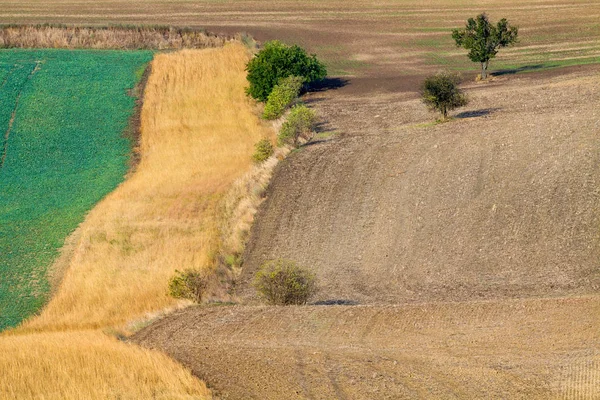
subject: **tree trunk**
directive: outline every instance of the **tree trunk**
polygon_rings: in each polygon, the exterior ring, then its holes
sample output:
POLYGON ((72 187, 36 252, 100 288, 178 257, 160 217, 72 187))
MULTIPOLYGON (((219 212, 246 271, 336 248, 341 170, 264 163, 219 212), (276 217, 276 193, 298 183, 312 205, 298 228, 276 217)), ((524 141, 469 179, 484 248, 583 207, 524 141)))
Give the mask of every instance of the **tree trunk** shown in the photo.
POLYGON ((487 70, 489 63, 489 59, 488 61, 482 62, 481 63, 481 78, 482 80, 487 79, 487 70))

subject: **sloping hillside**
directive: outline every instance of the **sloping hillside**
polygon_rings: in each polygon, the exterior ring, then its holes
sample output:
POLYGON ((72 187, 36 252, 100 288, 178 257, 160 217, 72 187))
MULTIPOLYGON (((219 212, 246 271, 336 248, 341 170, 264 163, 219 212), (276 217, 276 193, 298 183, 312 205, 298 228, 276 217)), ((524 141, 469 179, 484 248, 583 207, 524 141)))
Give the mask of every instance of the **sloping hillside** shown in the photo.
POLYGON ((600 220, 600 141, 598 134, 600 127, 600 85, 594 72, 589 75, 573 74, 551 78, 515 78, 488 85, 471 85, 471 104, 452 122, 433 126, 434 115, 428 114, 417 98, 406 99, 406 95, 373 97, 345 97, 342 89, 338 95, 318 95, 314 103, 332 128, 344 132, 340 137, 301 149, 281 165, 274 178, 267 199, 257 219, 245 257, 246 281, 264 260, 278 257, 291 258, 315 271, 323 288, 319 300, 343 299, 366 303, 393 303, 596 293, 600 287, 600 220))

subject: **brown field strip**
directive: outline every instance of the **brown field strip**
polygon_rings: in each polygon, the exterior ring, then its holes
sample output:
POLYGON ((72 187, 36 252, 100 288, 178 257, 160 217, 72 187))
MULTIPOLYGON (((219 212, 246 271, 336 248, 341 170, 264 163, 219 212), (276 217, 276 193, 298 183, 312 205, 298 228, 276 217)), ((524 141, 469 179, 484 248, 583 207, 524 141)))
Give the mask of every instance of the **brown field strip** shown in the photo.
MULTIPOLYGON (((583 43, 600 40, 600 29, 596 21, 600 13, 600 2, 585 0, 549 0, 542 2, 535 0, 488 1, 484 0, 449 2, 445 0, 386 0, 375 2, 345 2, 337 0, 313 1, 236 1, 218 2, 205 0, 190 2, 181 0, 163 1, 134 1, 82 0, 75 2, 69 0, 17 2, 0 0, 1 16, 5 23, 41 23, 48 22, 76 24, 166 24, 207 28, 212 31, 233 34, 243 31, 251 33, 261 40, 280 39, 300 44, 326 60, 333 75, 347 75, 361 77, 390 77, 402 75, 422 75, 442 67, 470 70, 472 66, 466 57, 466 52, 456 49, 450 36, 450 29, 464 25, 466 19, 486 10, 493 20, 505 17, 520 27, 521 43, 515 48, 550 45, 558 47, 556 53, 548 54, 541 50, 534 51, 525 59, 512 57, 500 52, 491 69, 561 61, 578 62, 567 52, 583 43)), ((596 48, 582 48, 577 56, 598 61, 600 51, 596 48)))
POLYGON ((416 398, 453 399, 591 399, 599 397, 600 347, 600 297, 585 297, 478 302, 377 306, 237 307, 192 308, 173 314, 136 334, 134 341, 166 352, 189 367, 209 384, 222 399, 412 399, 416 398))
POLYGON ((375 2, 321 1, 56 0, 0 1, 0 17, 5 23, 128 24, 163 24, 204 28, 219 33, 249 32, 259 40, 278 39, 299 44, 326 61, 331 76, 349 76, 344 88, 307 95, 306 102, 320 113, 322 138, 292 154, 276 171, 246 248, 237 305, 191 307, 155 320, 158 315, 181 305, 166 295, 166 283, 176 268, 208 266, 217 250, 218 208, 233 182, 249 169, 253 143, 274 133, 259 122, 241 88, 246 84, 243 68, 248 56, 238 48, 157 55, 142 115, 141 163, 129 180, 90 213, 81 230, 61 287, 43 314, 0 338, 0 383, 0 397, 31 398, 50 387, 49 398, 114 398, 116 387, 133 388, 139 392, 117 392, 125 397, 256 399, 600 399, 600 271, 600 220, 599 65, 523 75, 516 72, 600 62, 600 2, 589 0, 383 0, 375 2), (444 67, 467 72, 478 68, 452 42, 449 31, 484 10, 495 20, 505 17, 520 27, 520 44, 500 52, 490 67, 504 72, 489 83, 465 83, 471 103, 450 123, 437 124, 417 97, 422 77, 444 67), (290 258, 315 271, 321 288, 316 301, 358 306, 257 307, 257 296, 250 283, 257 268, 266 258, 290 258), (148 351, 105 335, 126 333, 145 327, 130 339, 148 351), (184 369, 154 350, 162 351, 190 369, 184 369))

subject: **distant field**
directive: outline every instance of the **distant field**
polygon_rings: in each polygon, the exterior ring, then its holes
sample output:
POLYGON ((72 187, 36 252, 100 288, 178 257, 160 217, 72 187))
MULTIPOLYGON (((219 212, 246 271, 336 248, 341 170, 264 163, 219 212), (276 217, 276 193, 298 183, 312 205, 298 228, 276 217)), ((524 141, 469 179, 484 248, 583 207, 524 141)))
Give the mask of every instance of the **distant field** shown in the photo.
POLYGON ((50 287, 47 278, 47 270, 65 239, 77 226, 91 207, 121 182, 127 170, 130 151, 130 140, 123 135, 133 111, 135 99, 127 93, 140 78, 146 63, 152 59, 152 52, 86 51, 40 51, 2 50, 0 54, 0 130, 1 134, 0 201, 0 330, 17 324, 26 317, 37 311, 47 299, 50 287))
POLYGON ((245 30, 262 40, 276 38, 301 44, 325 59, 332 75, 349 75, 363 77, 390 77, 402 75, 420 75, 442 67, 458 70, 471 70, 475 66, 465 57, 466 51, 456 48, 449 34, 452 28, 463 26, 467 18, 486 11, 494 21, 504 17, 520 27, 521 43, 513 48, 502 51, 491 65, 491 70, 524 68, 534 70, 558 66, 600 62, 600 2, 591 0, 383 0, 375 2, 328 0, 279 0, 275 1, 245 0, 220 1, 210 0, 187 1, 183 0, 158 1, 84 0, 74 2, 70 0, 17 2, 2 0, 0 6, 2 21, 6 23, 35 23, 48 22, 90 24, 130 23, 147 24, 167 24, 202 27, 218 32, 233 33, 245 30))

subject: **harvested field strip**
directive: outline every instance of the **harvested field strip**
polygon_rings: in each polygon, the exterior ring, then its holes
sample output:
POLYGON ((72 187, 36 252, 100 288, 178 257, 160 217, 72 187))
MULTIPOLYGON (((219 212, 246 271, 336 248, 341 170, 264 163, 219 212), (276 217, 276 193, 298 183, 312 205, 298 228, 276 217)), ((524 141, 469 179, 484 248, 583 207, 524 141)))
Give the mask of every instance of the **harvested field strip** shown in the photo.
POLYGON ((0 91, 0 130, 2 137, 3 166, 0 170, 0 272, 0 330, 15 325, 38 310, 46 302, 49 289, 47 271, 67 236, 76 228, 90 208, 122 181, 127 170, 131 150, 130 141, 122 135, 133 112, 134 98, 126 93, 134 87, 139 77, 136 73, 152 58, 152 52, 80 51, 46 50, 42 51, 4 50, 0 52, 0 64, 12 69, 0 91), (33 76, 37 64, 41 66, 33 76))
POLYGON ((209 398, 209 394, 204 384, 192 376, 191 373, 163 354, 143 349, 117 340, 100 332, 86 331, 82 332, 62 332, 4 336, 0 336, 0 398, 21 400, 34 399, 58 400, 73 399, 99 400, 110 399, 181 399, 196 400, 209 398))
POLYGON ((51 48, 74 49, 97 49, 160 50, 190 48, 201 48, 220 47, 232 39, 231 38, 207 33, 202 30, 197 30, 168 27, 121 27, 117 26, 103 27, 79 27, 56 25, 16 25, 0 27, 0 48, 51 48))

